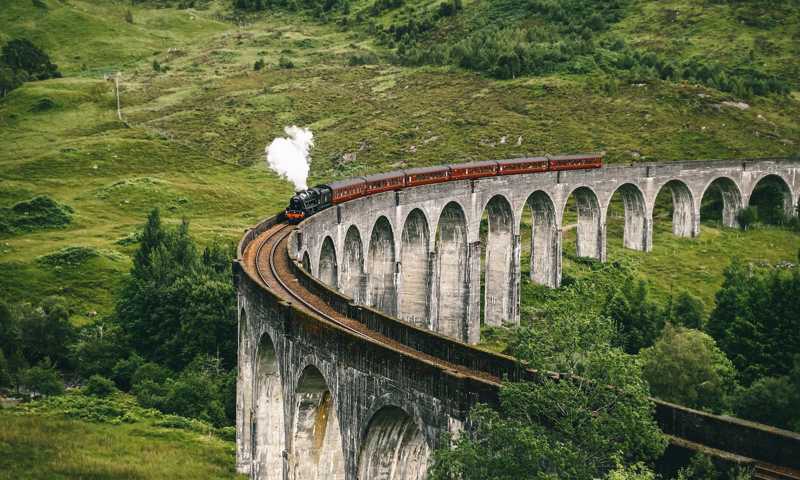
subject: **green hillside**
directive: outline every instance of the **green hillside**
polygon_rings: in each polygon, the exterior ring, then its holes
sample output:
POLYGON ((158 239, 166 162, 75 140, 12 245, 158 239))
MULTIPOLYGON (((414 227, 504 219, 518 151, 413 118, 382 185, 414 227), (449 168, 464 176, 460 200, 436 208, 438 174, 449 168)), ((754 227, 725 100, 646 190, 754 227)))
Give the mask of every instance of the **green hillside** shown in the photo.
MULTIPOLYGON (((231 1, 12 0, 0 10, 0 46, 13 38, 28 38, 47 52, 64 77, 25 83, 0 101, 0 302, 37 301, 53 293, 66 298, 75 325, 112 313, 115 296, 130 267, 139 229, 152 207, 159 207, 165 222, 174 225, 187 218, 200 242, 237 241, 245 228, 282 208, 293 187, 264 167, 263 148, 289 125, 309 126, 316 136, 310 182, 404 167, 534 154, 605 150, 609 162, 785 156, 800 152, 800 11, 798 1, 622 0, 607 3, 584 0, 471 0, 444 2, 425 0, 357 0, 350 2, 278 2, 263 12, 234 11, 231 1), (117 118, 114 79, 119 79, 122 122, 117 118)), ((621 251, 618 225, 609 228, 610 259, 629 261, 652 285, 654 297, 662 301, 674 290, 692 287, 699 271, 706 281, 693 291, 709 308, 733 250, 756 262, 797 259, 798 234, 776 228, 737 232, 705 225, 699 240, 674 239, 663 225, 657 228, 652 255, 621 251)), ((15 431, 37 431, 33 441, 55 450, 59 439, 80 437, 94 443, 108 435, 119 441, 151 436, 131 426, 101 426, 76 420, 38 423, 30 418, 2 414, 15 431)), ((586 275, 586 266, 567 258, 564 272, 574 276, 586 275)), ((133 468, 128 472, 98 470, 101 477, 145 474, 133 468)), ((146 452, 129 460, 132 466, 150 457, 146 452)), ((0 446, 19 440, 7 432, 0 446)))

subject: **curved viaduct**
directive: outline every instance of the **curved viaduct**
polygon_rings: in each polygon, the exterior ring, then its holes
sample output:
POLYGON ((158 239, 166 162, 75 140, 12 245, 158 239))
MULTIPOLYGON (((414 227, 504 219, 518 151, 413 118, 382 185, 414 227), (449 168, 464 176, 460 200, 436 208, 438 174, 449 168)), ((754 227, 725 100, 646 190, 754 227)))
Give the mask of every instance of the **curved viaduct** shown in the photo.
MULTIPOLYGON (((700 202, 709 188, 720 188, 724 202, 723 221, 733 227, 737 210, 746 205, 757 183, 770 176, 783 186, 785 209, 797 205, 800 188, 800 161, 761 160, 741 162, 684 162, 488 178, 417 187, 365 197, 320 212, 294 228, 270 218, 249 231, 241 241, 234 267, 239 307, 239 375, 237 383, 237 470, 254 478, 289 480, 312 479, 424 479, 430 453, 445 434, 461 431, 471 406, 478 402, 495 403, 501 380, 539 380, 559 376, 528 370, 510 358, 469 346, 478 341, 481 316, 490 324, 519 322, 520 234, 524 209, 530 207, 532 228, 531 280, 554 287, 559 285, 565 208, 569 197, 575 197, 578 255, 605 259, 608 206, 615 192, 621 193, 625 210, 624 246, 646 251, 651 248, 655 197, 663 189, 673 197, 673 233, 686 237, 699 234, 700 202), (485 254, 485 300, 480 301, 482 250, 485 254), (485 247, 480 240, 481 218, 489 220, 485 247)), ((719 453, 746 462, 800 468, 800 435, 726 417, 719 417, 656 401, 656 418, 673 445, 719 453)))

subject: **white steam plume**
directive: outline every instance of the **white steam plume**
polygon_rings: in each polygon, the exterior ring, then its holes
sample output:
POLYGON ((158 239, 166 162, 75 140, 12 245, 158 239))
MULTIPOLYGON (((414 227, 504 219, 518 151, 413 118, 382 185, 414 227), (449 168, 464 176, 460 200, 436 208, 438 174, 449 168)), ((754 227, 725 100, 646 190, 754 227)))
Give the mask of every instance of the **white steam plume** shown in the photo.
POLYGON ((307 182, 310 166, 309 150, 314 146, 313 133, 308 129, 295 126, 283 128, 288 137, 277 137, 265 149, 267 163, 270 169, 292 182, 297 190, 307 190, 307 182))

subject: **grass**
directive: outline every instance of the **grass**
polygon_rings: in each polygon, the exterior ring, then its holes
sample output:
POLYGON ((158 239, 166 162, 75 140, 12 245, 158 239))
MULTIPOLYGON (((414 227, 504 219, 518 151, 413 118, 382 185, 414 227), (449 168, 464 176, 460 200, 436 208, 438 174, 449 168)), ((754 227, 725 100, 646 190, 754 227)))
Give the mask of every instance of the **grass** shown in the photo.
MULTIPOLYGON (((129 479, 194 478, 230 479, 239 478, 235 473, 234 443, 219 438, 213 434, 165 426, 179 423, 160 420, 161 415, 147 414, 133 418, 128 414, 123 422, 92 421, 85 419, 70 418, 51 404, 40 405, 37 401, 32 405, 0 410, 0 477, 12 479, 125 478, 129 479)), ((67 405, 78 400, 86 410, 99 410, 98 405, 114 405, 113 401, 109 402, 81 398, 79 394, 72 393, 55 400, 55 405, 67 405)), ((121 405, 128 409, 124 400, 121 405)))

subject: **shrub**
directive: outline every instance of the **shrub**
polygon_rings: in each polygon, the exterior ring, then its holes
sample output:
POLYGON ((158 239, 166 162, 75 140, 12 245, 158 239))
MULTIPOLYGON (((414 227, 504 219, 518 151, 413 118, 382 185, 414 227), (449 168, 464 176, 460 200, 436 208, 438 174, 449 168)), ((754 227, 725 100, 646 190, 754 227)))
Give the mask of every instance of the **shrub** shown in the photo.
POLYGON ((265 61, 261 58, 259 58, 254 64, 254 70, 257 71, 258 71, 262 70, 265 65, 265 61))
POLYGON ((160 384, 162 383, 171 376, 171 372, 164 367, 152 362, 148 362, 140 366, 132 377, 131 380, 131 386, 134 387, 139 384, 147 381, 160 384))
POLYGON ((753 224, 758 220, 758 217, 756 209, 752 207, 746 207, 738 211, 736 215, 736 219, 742 229, 746 230, 753 224))
POLYGON ((99 256, 98 252, 94 248, 78 246, 66 247, 46 255, 37 258, 36 261, 48 267, 63 266, 74 266, 83 264, 90 259, 99 256))
POLYGON ((99 375, 92 375, 89 379, 83 390, 83 392, 87 395, 98 397, 106 397, 117 391, 113 381, 99 375))
POLYGON ((0 389, 10 387, 12 384, 11 374, 9 366, 2 349, 0 349, 0 389))
POLYGON ((0 208, 0 233, 24 233, 42 229, 57 228, 62 228, 70 224, 72 218, 73 208, 58 202, 47 196, 38 196, 31 199, 17 203, 10 208, 0 208))
POLYGON ((0 61, 7 66, 16 71, 23 71, 27 73, 31 80, 42 80, 50 78, 57 78, 62 76, 57 66, 51 62, 49 56, 27 39, 14 39, 5 44, 0 52, 0 61))
POLYGON ((695 408, 704 408, 719 412, 725 407, 735 385, 735 371, 732 363, 716 345, 713 338, 700 331, 673 326, 668 324, 659 340, 651 347, 644 349, 639 353, 644 378, 649 382, 653 395, 664 400, 695 408), (682 372, 677 377, 673 372, 682 372))
POLYGON ((125 13, 125 21, 130 24, 132 24, 134 23, 134 19, 132 11, 129 9, 127 9, 125 13))
POLYGON ((126 359, 121 359, 115 364, 112 370, 112 378, 117 386, 124 391, 129 391, 132 386, 133 378, 138 369, 144 364, 144 359, 134 352, 126 359))
POLYGON ((291 59, 285 56, 281 56, 279 60, 279 67, 285 69, 289 69, 294 68, 294 64, 291 59))
POLYGON ((53 365, 49 360, 45 360, 38 365, 25 370, 20 374, 20 384, 30 392, 36 396, 44 396, 61 395, 64 391, 64 387, 63 382, 53 365))

